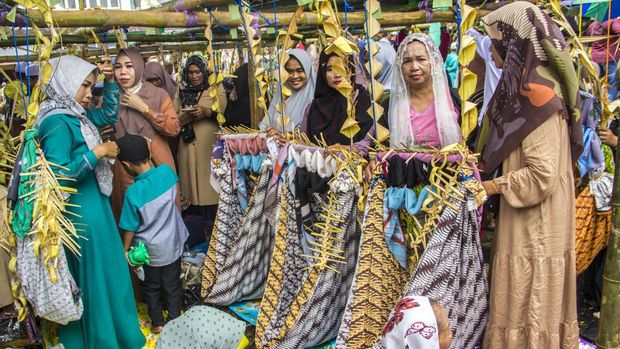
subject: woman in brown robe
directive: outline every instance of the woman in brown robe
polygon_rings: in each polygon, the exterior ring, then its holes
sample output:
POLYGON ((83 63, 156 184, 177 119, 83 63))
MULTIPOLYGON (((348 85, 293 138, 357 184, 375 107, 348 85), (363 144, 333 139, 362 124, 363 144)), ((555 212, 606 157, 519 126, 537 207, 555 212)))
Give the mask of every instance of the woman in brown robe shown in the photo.
POLYGON ((490 314, 484 340, 484 348, 511 349, 536 349, 577 348, 579 332, 576 310, 575 230, 575 202, 572 167, 581 151, 581 125, 578 105, 577 78, 568 52, 567 45, 557 25, 537 7, 527 2, 516 2, 499 9, 482 19, 492 40, 492 56, 498 68, 503 68, 503 74, 483 121, 478 144, 482 154, 482 164, 487 175, 502 165, 502 175, 483 184, 489 195, 500 194, 500 208, 492 266, 490 294, 490 314))
MULTIPOLYGON (((195 55, 188 58, 182 72, 183 78, 183 83, 174 101, 175 108, 179 114, 179 119, 183 127, 177 155, 179 166, 179 181, 182 195, 191 201, 190 212, 202 216, 206 222, 214 222, 219 196, 210 184, 211 162, 211 154, 217 138, 216 134, 219 130, 216 113, 212 111, 213 98, 211 97, 214 87, 210 87, 208 83, 208 74, 206 62, 201 56, 195 55)), ((217 97, 220 112, 225 111, 227 99, 224 88, 220 86, 217 90, 217 97)))
MULTIPOLYGON (((174 160, 165 136, 174 137, 180 132, 179 120, 171 99, 166 91, 151 84, 143 79, 145 64, 140 52, 134 49, 126 49, 119 52, 114 67, 116 80, 121 88, 121 105, 119 113, 119 121, 114 124, 115 134, 118 139, 127 133, 143 135, 151 140, 151 150, 158 160, 169 165, 175 170, 174 160)), ((114 177, 114 187, 111 199, 114 213, 118 220, 122 208, 125 190, 134 182, 133 177, 126 172, 118 161, 113 167, 114 177)), ((180 201, 177 197, 177 206, 180 206, 180 201)))

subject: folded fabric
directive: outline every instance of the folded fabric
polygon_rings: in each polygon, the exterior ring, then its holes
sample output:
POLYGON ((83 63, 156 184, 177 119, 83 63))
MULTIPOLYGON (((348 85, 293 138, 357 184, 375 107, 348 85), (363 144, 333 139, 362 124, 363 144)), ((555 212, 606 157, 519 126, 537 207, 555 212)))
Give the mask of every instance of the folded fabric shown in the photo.
POLYGON ((430 186, 426 186, 420 191, 419 195, 416 195, 414 190, 410 188, 397 188, 391 187, 386 189, 384 196, 385 208, 394 211, 405 208, 410 215, 415 215, 419 213, 423 206, 429 195, 430 186))
POLYGON ((385 176, 388 187, 402 187, 413 188, 422 185, 427 185, 430 183, 429 178, 429 174, 427 169, 429 165, 413 157, 406 160, 399 156, 393 156, 387 160, 387 166, 384 168, 386 172, 385 176))
POLYGON ((205 306, 194 306, 179 317, 171 321, 165 326, 158 339, 156 349, 163 349, 172 348, 181 349, 194 349, 237 348, 243 337, 246 327, 245 323, 217 309, 205 306))
POLYGON ((602 168, 590 172, 590 179, 589 184, 590 190, 595 200, 596 206, 596 210, 600 212, 607 211, 611 211, 611 201, 613 189, 613 180, 614 176, 612 174, 605 172, 602 168))
POLYGON ((292 146, 289 146, 288 151, 288 160, 294 162, 296 167, 305 168, 312 172, 318 173, 320 177, 325 178, 332 177, 338 168, 338 161, 331 155, 325 157, 321 148, 313 149, 303 149, 299 151, 292 146))

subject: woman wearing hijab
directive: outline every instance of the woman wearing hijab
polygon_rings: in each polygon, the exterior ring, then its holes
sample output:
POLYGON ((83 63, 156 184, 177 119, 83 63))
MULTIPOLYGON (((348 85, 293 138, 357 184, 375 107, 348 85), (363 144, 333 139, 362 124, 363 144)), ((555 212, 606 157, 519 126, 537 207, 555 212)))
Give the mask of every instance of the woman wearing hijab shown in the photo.
MULTIPOLYGON (((210 95, 214 87, 209 87, 207 66, 205 61, 201 56, 195 55, 187 59, 183 72, 183 84, 174 102, 175 107, 179 114, 180 121, 183 128, 177 156, 180 167, 179 171, 180 185, 182 195, 190 200, 193 210, 204 218, 207 222, 214 221, 219 199, 217 193, 210 184, 211 154, 216 141, 219 128, 215 113, 211 110, 213 100, 210 95)), ((226 97, 224 88, 220 86, 217 90, 217 96, 221 111, 226 109, 226 97)))
MULTIPOLYGON (((172 78, 170 74, 166 72, 161 64, 157 62, 149 62, 145 64, 144 79, 156 87, 164 89, 167 92, 171 99, 174 99, 177 93, 178 88, 176 82, 172 78)), ((166 137, 173 157, 176 161, 176 156, 178 149, 179 137, 178 135, 174 137, 166 137)), ((178 162, 174 163, 178 165, 178 162)))
POLYGON ((458 114, 451 98, 448 80, 444 68, 444 63, 437 46, 429 36, 422 34, 412 34, 405 39, 399 47, 395 64, 396 68, 393 75, 389 105, 388 118, 390 133, 390 144, 394 147, 429 147, 440 148, 461 141, 461 132, 458 122, 458 114))
POLYGON ((491 181, 482 182, 489 195, 500 195, 500 205, 491 275, 489 320, 484 339, 484 348, 577 348, 579 335, 576 308, 575 225, 575 201, 572 165, 577 161, 582 148, 582 132, 578 102, 578 80, 563 35, 551 18, 536 6, 526 2, 514 2, 482 18, 492 42, 492 57, 498 68, 503 68, 501 79, 484 117, 478 143, 482 156, 482 166, 487 176, 501 165, 502 175, 491 181))
POLYGON ((251 127, 251 118, 248 73, 248 64, 246 63, 237 68, 234 73, 235 77, 229 80, 225 80, 225 86, 227 97, 227 102, 224 114, 226 120, 223 127, 244 126, 251 127))
POLYGON ((266 116, 259 125, 261 130, 274 129, 280 131, 291 132, 299 128, 308 107, 311 103, 313 99, 315 90, 316 76, 314 69, 312 67, 312 59, 306 51, 299 49, 291 49, 287 51, 290 57, 284 66, 289 76, 285 85, 291 91, 291 95, 286 99, 285 103, 286 107, 284 113, 291 121, 287 124, 282 126, 282 116, 277 105, 281 103, 281 94, 279 86, 273 97, 266 116))
POLYGON ((353 72, 351 77, 340 76, 333 68, 343 63, 342 58, 335 54, 327 54, 323 51, 320 57, 314 99, 301 126, 301 130, 306 133, 311 141, 324 140, 328 146, 339 145, 349 146, 351 141, 358 142, 365 138, 374 123, 367 111, 370 107, 370 97, 366 89, 355 81, 357 76, 360 72, 356 69, 352 57, 345 62, 349 65, 349 71, 353 72), (353 87, 353 96, 355 108, 355 118, 361 130, 351 139, 340 133, 347 116, 347 99, 336 88, 345 81, 350 82, 353 87))
POLYGON ((177 84, 173 81, 171 76, 165 71, 163 67, 160 63, 151 61, 151 62, 146 63, 145 68, 144 75, 144 79, 148 82, 159 88, 163 89, 167 92, 171 99, 175 98, 177 91, 177 84))
POLYGON ((114 142, 101 143, 98 128, 116 121, 119 107, 119 93, 110 64, 100 66, 106 77, 103 92, 102 109, 88 109, 98 71, 94 65, 74 56, 64 56, 48 61, 52 68, 51 81, 42 87, 48 98, 41 105, 37 119, 40 143, 48 161, 60 166, 54 169, 59 176, 73 179, 62 184, 77 188, 78 194, 70 196, 69 201, 72 214, 68 216, 78 227, 81 238, 77 240, 81 256, 76 256, 72 253, 66 254, 70 271, 81 290, 84 309, 82 318, 60 328, 59 339, 65 348, 110 349, 139 349, 146 343, 139 326, 136 306, 127 264, 109 200, 112 189, 112 173, 108 159, 118 156, 118 148, 114 142))
MULTIPOLYGON (((115 134, 117 139, 128 133, 140 135, 151 139, 151 151, 158 160, 176 169, 174 159, 166 138, 176 136, 180 130, 179 120, 171 99, 164 89, 159 88, 144 80, 145 64, 140 52, 134 49, 124 49, 119 52, 114 67, 115 78, 121 88, 121 105, 119 113, 119 120, 114 124, 115 134)), ((115 215, 119 218, 126 189, 133 183, 133 177, 126 172, 118 161, 113 168, 114 172, 114 191, 112 197, 112 203, 115 215)), ((177 197, 177 207, 180 201, 177 197)))

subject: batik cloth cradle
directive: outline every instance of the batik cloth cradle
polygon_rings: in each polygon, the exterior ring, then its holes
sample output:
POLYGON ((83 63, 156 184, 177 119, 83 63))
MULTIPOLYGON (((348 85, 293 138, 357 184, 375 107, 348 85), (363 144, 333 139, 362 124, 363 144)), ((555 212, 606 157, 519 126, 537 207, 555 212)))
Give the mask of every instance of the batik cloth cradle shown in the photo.
POLYGON ((217 181, 220 192, 220 199, 214 227, 204 265, 201 295, 206 303, 221 305, 228 305, 243 300, 260 298, 263 293, 273 245, 273 230, 267 221, 266 209, 268 189, 272 174, 272 160, 265 154, 267 150, 265 142, 255 135, 244 138, 240 136, 220 142, 218 150, 223 150, 221 158, 213 157, 212 174, 217 181), (239 171, 248 171, 251 166, 259 177, 254 181, 239 171), (251 164, 240 164, 241 155, 259 158, 251 158, 251 164), (249 194, 246 201, 246 193, 239 192, 244 187, 249 194), (241 181, 249 185, 242 186, 241 181))
POLYGON ((360 187, 349 164, 342 162, 329 182, 327 194, 311 193, 310 200, 313 222, 304 226, 298 221, 302 215, 299 199, 295 194, 293 177, 298 166, 302 166, 311 173, 319 168, 326 176, 330 171, 325 168, 330 167, 319 148, 288 145, 293 148, 288 155, 286 168, 281 171, 284 184, 279 186, 279 201, 276 211, 277 226, 275 244, 266 287, 257 324, 255 344, 259 348, 300 348, 313 346, 328 341, 336 336, 345 307, 348 293, 353 277, 358 246, 357 207, 357 198, 360 187), (313 242, 304 243, 309 232, 313 237, 313 242))

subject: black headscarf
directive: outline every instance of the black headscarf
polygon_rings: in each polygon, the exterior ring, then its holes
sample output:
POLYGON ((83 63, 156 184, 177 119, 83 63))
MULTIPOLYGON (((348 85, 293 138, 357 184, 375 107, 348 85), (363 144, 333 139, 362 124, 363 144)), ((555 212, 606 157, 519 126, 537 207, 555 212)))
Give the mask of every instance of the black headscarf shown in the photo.
POLYGON ((237 68, 233 75, 237 76, 231 81, 235 88, 237 98, 234 101, 228 100, 224 114, 226 120, 223 127, 237 126, 242 125, 247 127, 251 126, 250 95, 249 97, 248 68, 247 63, 237 68))
POLYGON ((198 55, 193 55, 188 58, 182 72, 184 84, 180 91, 180 96, 183 107, 193 106, 197 104, 203 92, 209 88, 208 77, 209 73, 207 69, 207 65, 203 57, 198 55), (189 80, 189 66, 194 65, 203 73, 203 81, 201 85, 197 86, 192 86, 189 80))
MULTIPOLYGON (((327 63, 330 57, 335 56, 335 54, 326 55, 323 51, 320 56, 314 100, 311 104, 307 118, 307 134, 311 141, 323 138, 328 145, 339 144, 349 144, 351 139, 340 133, 340 131, 347 117, 347 99, 339 92, 328 85, 326 77, 327 67, 327 63)), ((370 108, 371 100, 367 90, 360 85, 355 83, 355 77, 352 73, 351 80, 355 90, 354 92, 357 96, 355 102, 355 117, 361 130, 354 136, 353 141, 357 142, 363 139, 373 125, 373 121, 367 111, 370 108)), ((349 65, 349 71, 357 73, 352 56, 347 61, 349 65)))

